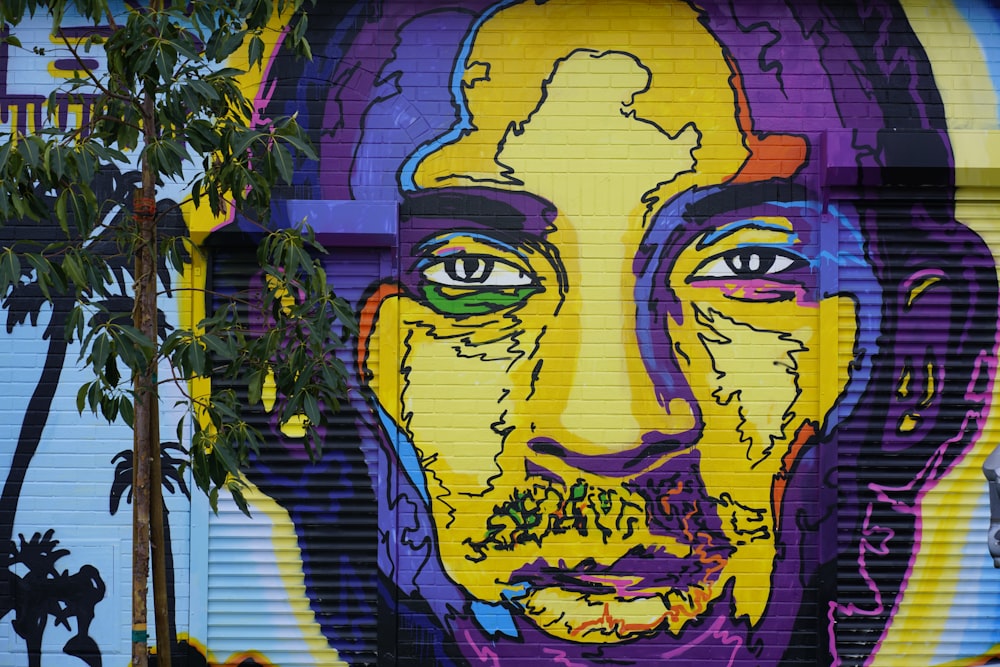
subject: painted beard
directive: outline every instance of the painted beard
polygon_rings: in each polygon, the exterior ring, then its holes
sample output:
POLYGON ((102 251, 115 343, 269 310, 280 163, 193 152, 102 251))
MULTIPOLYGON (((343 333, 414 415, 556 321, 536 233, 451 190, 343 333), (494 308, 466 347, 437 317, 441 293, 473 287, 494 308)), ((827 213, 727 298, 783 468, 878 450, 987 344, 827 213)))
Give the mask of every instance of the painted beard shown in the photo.
POLYGON ((515 592, 509 599, 549 632, 579 641, 614 641, 664 629, 676 634, 690 621, 701 615, 720 591, 716 585, 735 549, 722 529, 721 508, 731 507, 731 501, 709 497, 698 471, 699 453, 691 449, 670 459, 660 467, 620 483, 618 487, 600 486, 580 478, 568 485, 541 478, 525 488, 514 489, 507 500, 497 506, 486 520, 483 540, 464 542, 481 561, 530 544, 540 547, 550 536, 570 534, 581 537, 581 548, 595 540, 632 541, 636 544, 610 563, 572 553, 554 563, 540 557, 514 571, 506 584, 515 592), (582 607, 597 611, 598 618, 580 622, 572 618, 573 613, 552 616, 545 607, 582 607), (655 544, 642 544, 642 535, 650 536, 655 544))
MULTIPOLYGON (((401 550, 400 572, 413 572, 420 591, 444 591, 454 586, 453 594, 426 598, 446 634, 441 641, 464 656, 460 664, 521 665, 542 658, 583 667, 600 664, 636 665, 676 660, 691 664, 722 659, 722 664, 778 665, 789 649, 790 637, 801 633, 802 655, 809 654, 817 627, 789 623, 803 610, 803 583, 815 573, 816 526, 815 497, 816 460, 811 431, 800 435, 794 467, 783 476, 804 483, 782 484, 785 512, 775 514, 741 504, 731 497, 738 487, 709 494, 700 472, 701 453, 695 444, 647 472, 622 480, 585 473, 567 485, 539 465, 530 465, 520 486, 494 502, 492 512, 480 514, 482 540, 462 539, 469 560, 489 562, 511 556, 524 563, 503 578, 508 590, 499 598, 477 598, 442 570, 430 567, 424 547, 443 537, 428 532, 430 515, 414 515, 413 530, 404 533, 403 544, 418 548, 401 550), (715 582, 713 595, 702 612, 692 616, 674 633, 665 622, 626 641, 596 631, 590 642, 557 637, 527 613, 527 591, 565 591, 571 596, 648 595, 647 600, 658 601, 706 579, 715 582), (736 580, 720 572, 742 546, 760 540, 773 541, 778 552, 769 574, 761 573, 771 590, 783 592, 756 621, 738 612, 734 591, 736 580), (637 548, 613 559, 588 558, 587 544, 600 545, 629 534, 662 536, 679 545, 679 549, 637 548), (580 549, 563 549, 564 557, 526 561, 519 552, 561 533, 579 540, 580 549), (640 588, 659 583, 671 589, 651 593, 640 588)), ((382 441, 383 451, 392 452, 404 437, 382 441)))

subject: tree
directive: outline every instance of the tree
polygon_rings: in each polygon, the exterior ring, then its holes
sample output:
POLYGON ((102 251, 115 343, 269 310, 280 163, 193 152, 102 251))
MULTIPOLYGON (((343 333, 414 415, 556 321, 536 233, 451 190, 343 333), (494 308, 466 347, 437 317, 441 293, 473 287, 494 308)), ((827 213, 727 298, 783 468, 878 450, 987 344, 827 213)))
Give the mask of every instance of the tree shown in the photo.
MULTIPOLYGON (((307 58, 305 0, 155 0, 142 4, 129 0, 122 6, 110 0, 4 0, 0 7, 6 26, 0 38, 7 46, 41 55, 55 47, 79 66, 74 76, 48 98, 45 122, 33 129, 12 127, 0 145, 0 222, 23 229, 25 221, 37 222, 47 233, 22 233, 0 251, 0 298, 29 291, 60 314, 46 330, 61 351, 74 342, 81 346, 81 360, 94 374, 78 393, 78 408, 127 423, 133 430, 133 665, 147 664, 146 600, 151 541, 159 665, 170 664, 165 592, 159 397, 163 383, 176 383, 186 395, 187 418, 175 425, 181 442, 186 424, 191 428, 189 465, 196 485, 207 494, 214 509, 223 490, 247 513, 240 474, 262 439, 243 416, 260 404, 265 385, 275 385, 281 420, 304 414, 309 454, 319 456, 321 427, 344 398, 347 370, 333 351, 343 343, 337 331, 357 332, 349 306, 330 290, 318 254, 322 252, 308 227, 269 229, 270 194, 280 181, 291 183, 295 160, 315 159, 314 149, 293 116, 252 125, 253 108, 241 85, 245 71, 230 65, 234 54, 243 53, 250 67, 261 71, 270 44, 277 43, 307 58), (184 229, 164 236, 160 222, 180 205, 163 199, 165 185, 179 183, 189 195, 189 204, 221 218, 236 216, 259 227, 260 295, 234 298, 194 326, 163 330, 158 305, 165 262, 182 273, 189 253, 200 252, 184 229), (38 16, 48 21, 57 47, 23 44, 17 32, 26 19, 38 16), (140 177, 128 197, 98 186, 103 174, 138 171, 140 177), (201 396, 189 391, 194 379, 209 376, 226 380, 201 396), (68 14, 84 18, 95 29, 71 34, 62 27, 68 14), (83 105, 82 123, 70 124, 62 99, 83 105), (262 310, 267 330, 250 330, 246 309, 262 310), (245 386, 249 400, 243 405, 232 384, 245 386), (103 54, 104 67, 95 67, 94 53, 103 54), (282 40, 267 32, 282 29, 282 40)), ((29 460, 37 439, 26 440, 25 455, 29 460)))

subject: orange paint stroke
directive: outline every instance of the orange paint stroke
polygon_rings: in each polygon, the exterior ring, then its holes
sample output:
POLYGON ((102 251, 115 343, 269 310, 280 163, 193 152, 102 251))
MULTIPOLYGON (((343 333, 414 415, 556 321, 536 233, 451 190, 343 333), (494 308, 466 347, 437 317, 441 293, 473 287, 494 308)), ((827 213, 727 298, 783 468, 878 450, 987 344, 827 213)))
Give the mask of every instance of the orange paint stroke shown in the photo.
POLYGON ((756 133, 753 128, 753 121, 741 76, 735 62, 727 53, 726 58, 732 73, 730 83, 735 93, 737 111, 736 120, 744 136, 744 143, 750 154, 732 179, 732 183, 747 183, 767 180, 773 178, 790 178, 805 164, 808 153, 808 144, 804 137, 790 134, 766 134, 756 133))
POLYGON ((802 448, 807 441, 816 435, 815 425, 811 422, 806 422, 801 426, 782 460, 782 465, 775 477, 773 488, 773 497, 775 520, 775 525, 779 524, 781 515, 783 495, 788 481, 789 473, 802 448))
POLYGON ((359 329, 357 359, 359 377, 364 378, 364 370, 367 357, 367 345, 375 325, 378 308, 384 300, 401 292, 399 286, 391 283, 386 283, 379 286, 373 294, 367 298, 359 315, 359 329))

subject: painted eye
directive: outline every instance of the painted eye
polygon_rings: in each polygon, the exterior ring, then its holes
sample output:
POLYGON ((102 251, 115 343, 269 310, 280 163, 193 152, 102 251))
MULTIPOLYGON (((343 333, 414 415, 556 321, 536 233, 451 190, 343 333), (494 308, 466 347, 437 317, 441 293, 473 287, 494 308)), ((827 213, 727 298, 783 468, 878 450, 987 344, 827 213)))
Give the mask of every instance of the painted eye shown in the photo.
POLYGON ((444 258, 424 268, 422 272, 424 279, 440 286, 467 288, 481 287, 498 289, 528 286, 534 284, 533 279, 523 271, 514 265, 490 256, 460 254, 444 258))
POLYGON ((797 255, 780 249, 763 246, 754 246, 730 250, 707 260, 695 271, 690 280, 733 278, 749 280, 773 277, 778 274, 801 268, 807 264, 806 260, 797 255))

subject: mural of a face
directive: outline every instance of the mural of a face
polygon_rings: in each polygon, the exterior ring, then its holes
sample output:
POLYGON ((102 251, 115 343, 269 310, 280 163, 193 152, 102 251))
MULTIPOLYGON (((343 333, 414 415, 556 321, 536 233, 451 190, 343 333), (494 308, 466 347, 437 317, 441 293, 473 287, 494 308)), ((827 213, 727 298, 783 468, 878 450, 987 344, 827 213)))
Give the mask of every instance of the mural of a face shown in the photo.
MULTIPOLYGON (((511 4, 486 16, 475 31, 455 84, 466 102, 460 127, 411 153, 398 172, 404 193, 402 286, 379 291, 368 304, 376 319, 366 339, 399 350, 398 377, 379 375, 372 385, 385 427, 402 434, 400 460, 429 507, 444 573, 473 599, 515 610, 548 635, 577 642, 617 642, 660 631, 678 634, 726 594, 736 616, 756 625, 771 598, 783 489, 802 444, 828 426, 825 418, 849 380, 848 356, 820 392, 819 314, 855 313, 853 298, 820 290, 820 226, 853 227, 846 218, 821 213, 796 180, 810 170, 806 139, 792 134, 755 135, 737 70, 688 4, 615 6, 631 43, 597 35, 601 16, 570 20, 573 2, 511 4), (693 54, 681 64, 657 46, 670 36, 693 54), (504 35, 523 35, 515 63, 504 35), (635 34, 657 35, 643 47, 635 34)), ((844 254, 863 256, 859 243, 844 254)))

